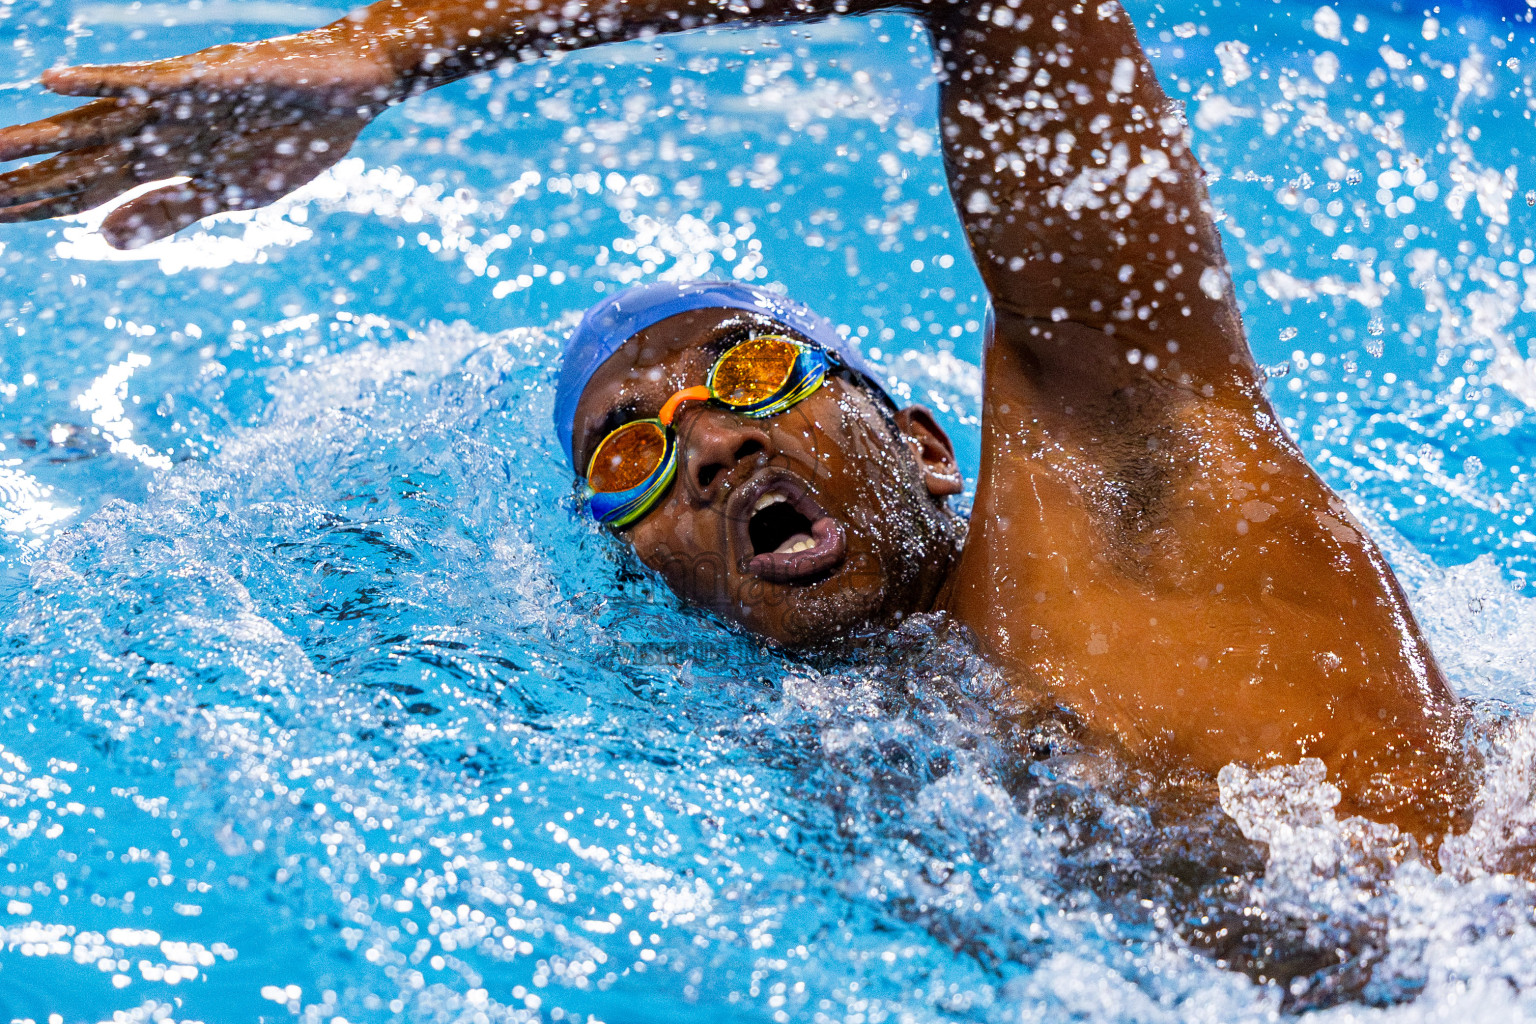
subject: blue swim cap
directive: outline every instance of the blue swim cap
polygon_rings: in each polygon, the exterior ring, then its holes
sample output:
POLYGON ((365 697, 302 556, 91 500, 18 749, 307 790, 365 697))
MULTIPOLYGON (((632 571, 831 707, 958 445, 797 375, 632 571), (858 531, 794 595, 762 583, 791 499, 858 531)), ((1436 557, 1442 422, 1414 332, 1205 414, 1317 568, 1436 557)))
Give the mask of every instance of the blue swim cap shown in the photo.
POLYGON ((737 282, 705 280, 682 283, 656 283, 628 288, 592 306, 566 341, 553 410, 556 430, 569 462, 576 471, 573 446, 574 417, 581 395, 596 370, 632 336, 676 314, 714 307, 758 312, 792 329, 838 356, 844 364, 880 385, 852 343, 841 336, 831 322, 800 303, 756 286, 737 282))

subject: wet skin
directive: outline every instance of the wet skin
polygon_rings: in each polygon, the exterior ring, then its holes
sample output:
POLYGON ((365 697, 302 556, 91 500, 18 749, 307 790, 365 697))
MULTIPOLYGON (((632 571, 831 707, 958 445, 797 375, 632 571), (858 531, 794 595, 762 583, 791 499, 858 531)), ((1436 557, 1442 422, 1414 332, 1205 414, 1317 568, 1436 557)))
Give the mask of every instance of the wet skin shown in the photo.
MULTIPOLYGON (((925 410, 908 408, 889 421, 863 389, 837 378, 784 415, 758 422, 706 405, 686 405, 678 418, 678 478, 659 507, 620 535, 679 595, 788 646, 826 643, 854 628, 914 611, 945 610, 970 629, 1016 684, 1016 704, 1061 704, 1143 761, 1207 777, 1231 761, 1260 766, 1321 757, 1345 794, 1342 810, 1393 822, 1433 842, 1462 806, 1456 707, 1379 550, 1283 434, 1261 392, 1234 379, 1212 396, 1121 359, 1102 359, 1110 387, 1083 372, 1084 347, 1102 340, 1071 324, 1022 328, 1027 346, 994 345, 988 356, 981 483, 963 555, 942 498, 961 489, 951 444, 925 410), (779 493, 801 510, 816 547, 791 557, 758 554, 749 529, 757 503, 779 493)), ((702 381, 719 352, 749 329, 775 334, 784 328, 737 311, 707 310, 672 317, 630 340, 592 379, 577 410, 574 434, 579 465, 614 425, 654 414, 672 393, 702 381)))
MULTIPOLYGON (((44 78, 57 92, 104 97, 75 111, 0 132, 0 159, 59 154, 0 176, 0 220, 40 219, 95 206, 145 181, 190 176, 119 207, 102 225, 114 245, 138 246, 216 211, 270 203, 342 156, 367 120, 398 99, 501 62, 709 24, 787 22, 898 9, 925 22, 942 66, 941 135, 952 194, 998 318, 985 355, 982 464, 969 536, 959 560, 942 499, 959 487, 947 440, 921 409, 887 422, 875 402, 841 379, 774 421, 747 421, 701 406, 683 412, 680 475, 663 504, 625 537, 683 595, 785 644, 815 643, 916 610, 947 609, 1010 675, 1021 702, 1060 703, 1149 764, 1206 777, 1233 760, 1256 767, 1319 756, 1343 794, 1342 810, 1397 824, 1432 843, 1465 813, 1456 704, 1381 554, 1284 434, 1263 393, 1244 336, 1223 251, 1181 111, 1159 86, 1128 17, 1115 2, 913 3, 884 0, 584 0, 552 14, 540 0, 388 0, 318 30, 146 64, 52 70, 44 78), (773 486, 793 501, 809 550, 760 553, 749 519, 773 486)), ((577 418, 578 456, 611 413, 651 416, 672 391, 702 382, 726 314, 705 312, 659 324, 633 340, 594 377, 577 418)))
MULTIPOLYGON (((705 403, 685 403, 673 423, 678 437, 678 475, 661 504, 622 534, 645 564, 661 573, 678 594, 787 646, 825 642, 856 626, 931 607, 957 558, 961 526, 942 501, 963 488, 951 444, 926 410, 916 407, 893 413, 858 384, 834 374, 808 399, 775 417, 755 421, 705 403), (775 554, 773 548, 795 548, 797 539, 811 543, 809 550, 775 554)), ((578 406, 573 432, 577 465, 584 465, 606 432, 629 420, 653 416, 674 392, 704 382, 717 355, 749 334, 794 333, 762 317, 734 310, 700 310, 671 317, 630 339, 592 378, 578 406)))
POLYGON ((1154 763, 1212 775, 1230 761, 1259 767, 1321 757, 1343 794, 1340 810, 1395 823, 1431 841, 1455 822, 1467 796, 1459 763, 1459 710, 1380 551, 1284 434, 1257 384, 1233 379, 1209 389, 1107 357, 1100 380, 1082 375, 1083 347, 1103 338, 1079 326, 1020 327, 1016 345, 996 344, 988 355, 982 468, 968 542, 943 603, 1024 689, 1071 707, 1094 731, 1113 734, 1130 751, 1154 763))
POLYGON ((1317 756, 1343 794, 1339 810, 1397 824, 1429 842, 1459 824, 1469 795, 1460 762, 1458 707, 1382 554, 1287 438, 1263 392, 1245 338, 1220 240, 1181 110, 1163 92, 1123 11, 1087 4, 1090 13, 1063 21, 1040 17, 1003 27, 969 9, 937 17, 934 32, 949 54, 941 107, 950 185, 998 315, 985 360, 982 460, 970 536, 944 603, 1023 688, 1060 702, 1149 763, 1211 775, 1230 761, 1260 767, 1317 756))

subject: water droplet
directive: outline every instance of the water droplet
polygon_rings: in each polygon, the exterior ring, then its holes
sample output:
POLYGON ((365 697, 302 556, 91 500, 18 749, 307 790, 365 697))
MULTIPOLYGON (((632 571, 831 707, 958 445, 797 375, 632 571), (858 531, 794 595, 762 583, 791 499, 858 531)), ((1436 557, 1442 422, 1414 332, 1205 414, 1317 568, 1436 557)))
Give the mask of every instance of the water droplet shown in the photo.
POLYGON ((1368 322, 1367 329, 1370 335, 1375 336, 1379 336, 1385 333, 1385 327, 1383 319, 1380 315, 1374 315, 1368 322))
POLYGON ((1330 40, 1336 40, 1340 39, 1342 24, 1338 12, 1331 7, 1325 5, 1318 8, 1312 17, 1312 27, 1314 32, 1322 38, 1330 40))
POLYGON ((1216 268, 1208 266, 1202 271, 1199 282, 1202 291, 1210 298, 1216 300, 1222 299, 1226 293, 1226 275, 1216 268))
POLYGON ((1280 331, 1279 335, 1280 341, 1289 341, 1296 337, 1298 333, 1298 329, 1293 326, 1287 326, 1280 331))
POLYGON ((1225 41, 1217 44, 1215 51, 1222 70, 1224 83, 1230 87, 1250 78, 1252 73, 1247 56, 1249 49, 1248 45, 1239 41, 1225 41))
POLYGON ((1528 206, 1536 207, 1536 189, 1528 191, 1524 196, 1528 206))

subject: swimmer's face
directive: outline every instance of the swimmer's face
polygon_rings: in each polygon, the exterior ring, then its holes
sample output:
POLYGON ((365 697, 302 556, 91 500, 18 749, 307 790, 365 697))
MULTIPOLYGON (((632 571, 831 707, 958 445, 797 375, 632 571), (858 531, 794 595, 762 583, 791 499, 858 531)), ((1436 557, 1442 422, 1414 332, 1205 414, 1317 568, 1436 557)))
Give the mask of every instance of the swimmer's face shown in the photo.
MULTIPOLYGON (((751 631, 788 646, 812 645, 830 640, 863 623, 885 620, 931 607, 958 554, 961 526, 944 501, 963 487, 950 441, 926 410, 914 406, 895 414, 857 383, 835 372, 812 396, 778 416, 756 421, 704 403, 685 403, 674 422, 678 440, 677 477, 658 506, 619 535, 684 599, 723 614, 751 631)), ((719 354, 750 335, 795 333, 767 318, 738 310, 710 309, 678 314, 632 337, 591 379, 576 410, 573 433, 577 465, 584 467, 601 438, 626 421, 653 416, 677 390, 702 384, 719 354)))

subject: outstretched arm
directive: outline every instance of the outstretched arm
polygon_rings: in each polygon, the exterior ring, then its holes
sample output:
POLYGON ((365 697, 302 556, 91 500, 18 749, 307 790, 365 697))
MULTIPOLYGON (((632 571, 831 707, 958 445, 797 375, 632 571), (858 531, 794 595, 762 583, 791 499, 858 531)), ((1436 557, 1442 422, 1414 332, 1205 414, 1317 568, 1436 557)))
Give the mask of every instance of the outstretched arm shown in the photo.
POLYGON ((573 0, 384 0, 322 28, 254 43, 226 45, 156 62, 51 69, 43 82, 59 93, 102 98, 56 117, 0 131, 0 161, 55 152, 52 158, 0 175, 0 221, 40 219, 91 209, 149 181, 187 177, 117 208, 102 226, 114 246, 143 245, 215 212, 264 206, 298 187, 341 158, 369 120, 391 103, 499 63, 707 25, 801 21, 899 8, 924 19, 935 36, 945 71, 941 115, 952 189, 1006 334, 1025 334, 1027 324, 1063 321, 1117 334, 1124 344, 1192 364, 1203 355, 1214 372, 1249 366, 1202 182, 1182 125, 1145 60, 1128 17, 1118 3, 1063 0, 573 0))
POLYGON ((562 51, 715 24, 813 20, 841 13, 865 13, 897 5, 887 0, 602 0, 383 0, 318 29, 253 43, 224 45, 160 61, 53 69, 43 75, 44 84, 59 94, 101 98, 64 114, 0 131, 0 162, 51 153, 55 156, 0 175, 0 222, 45 219, 99 206, 142 184, 177 177, 190 179, 152 191, 117 209, 102 224, 109 242, 122 248, 145 244, 219 211, 264 206, 292 191, 341 158, 369 120, 395 101, 510 60, 530 60, 562 51))

